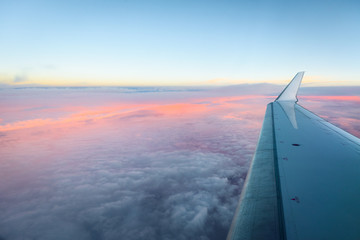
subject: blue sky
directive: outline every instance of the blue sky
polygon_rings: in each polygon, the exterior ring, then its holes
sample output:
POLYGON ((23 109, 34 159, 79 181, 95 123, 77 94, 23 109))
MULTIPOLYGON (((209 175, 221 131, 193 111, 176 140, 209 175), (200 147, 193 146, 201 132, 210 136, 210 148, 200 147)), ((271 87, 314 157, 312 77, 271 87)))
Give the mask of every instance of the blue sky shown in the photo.
POLYGON ((260 82, 285 83, 298 71, 308 71, 304 82, 310 85, 360 85, 360 3, 355 1, 147 1, 13 1, 0 1, 0 84, 93 85, 184 85, 231 84, 260 82))

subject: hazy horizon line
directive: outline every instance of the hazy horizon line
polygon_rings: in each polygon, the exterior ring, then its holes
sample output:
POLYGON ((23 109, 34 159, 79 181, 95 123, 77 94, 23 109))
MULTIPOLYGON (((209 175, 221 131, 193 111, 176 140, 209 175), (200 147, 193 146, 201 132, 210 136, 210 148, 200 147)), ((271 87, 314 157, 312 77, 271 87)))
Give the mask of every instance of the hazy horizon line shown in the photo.
MULTIPOLYGON (((131 85, 59 85, 37 84, 12 84, 0 83, 0 88, 41 88, 157 88, 155 87, 162 88, 221 88, 225 87, 244 86, 264 85, 281 86, 285 86, 287 83, 282 84, 263 82, 259 82, 257 83, 244 83, 234 84, 218 85, 214 84, 184 85, 135 85, 137 84, 131 85)), ((360 85, 339 85, 327 84, 321 85, 314 83, 302 83, 302 88, 319 88, 328 87, 335 88, 342 87, 340 88, 347 87, 360 87, 360 85)))

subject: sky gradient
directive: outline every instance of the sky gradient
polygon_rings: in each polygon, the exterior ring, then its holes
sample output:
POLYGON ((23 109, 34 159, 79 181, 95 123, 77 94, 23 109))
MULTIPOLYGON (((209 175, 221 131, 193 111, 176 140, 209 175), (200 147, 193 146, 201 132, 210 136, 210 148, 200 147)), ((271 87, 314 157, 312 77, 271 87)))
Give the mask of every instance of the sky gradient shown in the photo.
POLYGON ((0 2, 0 84, 7 85, 41 84, 45 85, 78 86, 145 86, 163 85, 167 86, 180 85, 224 85, 261 82, 284 84, 298 71, 307 71, 304 80, 305 85, 360 85, 360 24, 360 1, 177 1, 72 1, 16 0, 0 2))

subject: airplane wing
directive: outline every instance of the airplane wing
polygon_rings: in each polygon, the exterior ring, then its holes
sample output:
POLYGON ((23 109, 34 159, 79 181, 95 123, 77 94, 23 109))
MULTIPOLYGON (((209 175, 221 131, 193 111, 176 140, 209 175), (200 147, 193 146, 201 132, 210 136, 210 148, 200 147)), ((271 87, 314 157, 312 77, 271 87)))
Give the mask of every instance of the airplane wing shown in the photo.
POLYGON ((297 104, 297 92, 304 73, 300 71, 274 102, 268 104, 259 140, 231 227, 227 239, 231 240, 240 239, 285 239, 289 240, 334 239, 360 239, 360 139, 344 131, 297 104))

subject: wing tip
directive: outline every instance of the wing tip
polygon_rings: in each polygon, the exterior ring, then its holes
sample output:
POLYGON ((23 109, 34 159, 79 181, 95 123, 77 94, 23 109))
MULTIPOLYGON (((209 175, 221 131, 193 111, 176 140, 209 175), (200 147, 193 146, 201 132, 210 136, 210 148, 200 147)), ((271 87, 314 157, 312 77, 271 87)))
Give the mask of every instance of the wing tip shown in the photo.
POLYGON ((301 84, 302 79, 305 73, 305 71, 299 71, 291 81, 281 93, 277 98, 275 101, 291 101, 296 102, 298 101, 297 97, 297 93, 299 88, 301 84))

